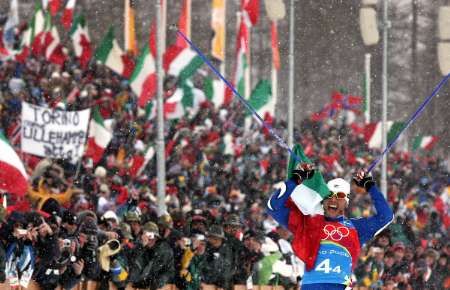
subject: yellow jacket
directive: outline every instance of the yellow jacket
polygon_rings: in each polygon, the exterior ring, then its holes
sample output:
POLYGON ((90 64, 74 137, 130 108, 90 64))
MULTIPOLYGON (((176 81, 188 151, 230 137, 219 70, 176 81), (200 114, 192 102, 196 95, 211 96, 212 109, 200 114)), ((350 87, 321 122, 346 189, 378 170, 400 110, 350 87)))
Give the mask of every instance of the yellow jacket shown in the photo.
POLYGON ((70 202, 71 197, 73 192, 71 188, 67 189, 65 192, 57 193, 59 194, 52 193, 45 187, 43 183, 43 179, 42 178, 39 182, 37 190, 34 190, 31 186, 29 189, 28 196, 32 203, 35 208, 39 210, 41 209, 43 204, 50 198, 57 200, 60 205, 66 204, 66 203, 70 202))

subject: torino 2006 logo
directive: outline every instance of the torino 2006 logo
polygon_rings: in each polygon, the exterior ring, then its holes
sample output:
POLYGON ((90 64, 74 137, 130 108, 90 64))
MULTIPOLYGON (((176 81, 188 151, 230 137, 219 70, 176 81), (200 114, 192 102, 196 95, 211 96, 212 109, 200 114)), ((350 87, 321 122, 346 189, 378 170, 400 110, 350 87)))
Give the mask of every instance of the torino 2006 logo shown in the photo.
POLYGON ((339 241, 343 239, 341 238, 347 237, 349 234, 349 230, 347 227, 343 226, 335 227, 334 225, 328 224, 324 226, 323 231, 325 234, 326 235, 325 239, 330 239, 334 241, 339 241))

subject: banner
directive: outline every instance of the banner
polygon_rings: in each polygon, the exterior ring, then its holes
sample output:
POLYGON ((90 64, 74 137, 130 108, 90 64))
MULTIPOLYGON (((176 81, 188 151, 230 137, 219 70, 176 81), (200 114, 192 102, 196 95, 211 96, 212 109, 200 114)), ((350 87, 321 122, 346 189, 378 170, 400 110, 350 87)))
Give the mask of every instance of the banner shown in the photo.
POLYGON ((22 102, 22 118, 21 137, 22 151, 40 156, 58 159, 66 159, 73 163, 77 162, 83 155, 87 136, 87 131, 90 113, 90 109, 86 109, 81 111, 65 111, 57 109, 52 109, 33 105, 28 103, 22 102))

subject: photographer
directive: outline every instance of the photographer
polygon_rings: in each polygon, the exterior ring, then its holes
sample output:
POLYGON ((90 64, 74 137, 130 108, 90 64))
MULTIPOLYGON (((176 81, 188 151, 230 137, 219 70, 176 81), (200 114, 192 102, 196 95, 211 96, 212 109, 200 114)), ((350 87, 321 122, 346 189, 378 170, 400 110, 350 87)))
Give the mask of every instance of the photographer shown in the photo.
POLYGON ((178 274, 179 279, 175 280, 177 281, 176 286, 180 289, 184 289, 191 290, 200 289, 201 283, 201 269, 204 263, 204 255, 206 248, 206 240, 204 235, 200 234, 196 234, 191 239, 187 239, 188 243, 184 243, 186 244, 185 248, 181 262, 181 269, 178 274))
POLYGON ((140 237, 140 241, 132 253, 133 259, 129 261, 133 264, 130 271, 130 281, 133 282, 133 287, 157 289, 162 287, 169 283, 173 278, 175 270, 174 269, 174 262, 173 251, 165 240, 160 238, 158 226, 154 223, 148 221, 143 227, 143 231, 140 237))
POLYGON ((206 235, 207 237, 207 245, 205 255, 205 262, 202 268, 202 274, 205 284, 211 284, 216 286, 221 289, 231 289, 232 283, 232 268, 233 258, 231 249, 225 242, 225 236, 222 227, 217 225, 212 225, 209 229, 206 235))
POLYGON ((84 261, 84 265, 83 274, 86 278, 92 280, 96 280, 98 276, 100 271, 97 257, 98 239, 97 235, 98 233, 98 228, 95 219, 87 215, 81 223, 79 228, 78 241, 80 245, 80 258, 84 261))

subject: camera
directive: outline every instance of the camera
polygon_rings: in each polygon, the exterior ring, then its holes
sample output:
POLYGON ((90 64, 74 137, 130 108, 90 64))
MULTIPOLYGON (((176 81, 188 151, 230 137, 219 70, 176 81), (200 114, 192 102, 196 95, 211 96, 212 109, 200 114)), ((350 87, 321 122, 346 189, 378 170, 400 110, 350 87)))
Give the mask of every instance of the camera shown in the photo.
POLYGON ((63 242, 63 247, 67 248, 65 247, 71 247, 71 240, 67 239, 64 239, 63 242))

